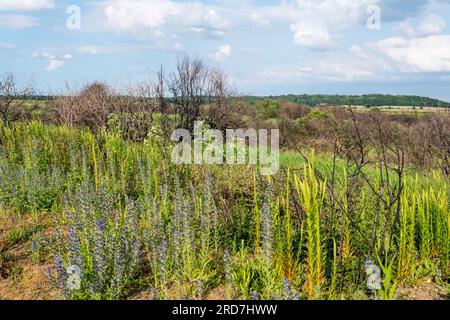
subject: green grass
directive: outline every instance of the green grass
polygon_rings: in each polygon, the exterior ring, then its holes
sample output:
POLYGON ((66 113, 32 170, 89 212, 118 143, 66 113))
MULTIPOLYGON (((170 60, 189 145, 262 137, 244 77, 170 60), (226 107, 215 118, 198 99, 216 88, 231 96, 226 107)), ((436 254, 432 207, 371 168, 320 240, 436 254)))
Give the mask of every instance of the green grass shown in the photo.
MULTIPOLYGON (((443 283, 447 283, 449 275, 450 241, 449 179, 433 172, 418 172, 408 169, 402 194, 399 221, 394 225, 395 212, 387 212, 370 188, 360 180, 349 180, 345 160, 336 159, 333 195, 330 190, 333 167, 333 155, 308 153, 307 162, 294 151, 282 151, 280 158, 282 171, 270 178, 260 176, 258 167, 248 166, 177 166, 170 162, 170 150, 158 139, 149 139, 142 144, 126 141, 117 133, 100 133, 95 135, 86 129, 45 125, 39 122, 15 123, 9 127, 0 127, 0 202, 4 218, 15 216, 34 217, 48 213, 52 218, 51 252, 36 251, 35 263, 55 262, 49 273, 49 281, 69 299, 123 299, 138 286, 161 299, 206 298, 214 289, 221 288, 229 299, 249 299, 256 296, 261 299, 333 299, 371 296, 361 272, 365 260, 370 258, 382 268, 383 286, 377 296, 388 299, 394 297, 398 282, 418 282, 421 275, 432 274, 443 283), (64 284, 71 279, 65 269, 76 264, 82 271, 80 289, 68 290, 64 284), (323 173, 325 181, 318 179, 316 171, 323 173)), ((43 234, 35 235, 19 228, 9 233, 8 238, 11 242, 27 241, 32 238, 40 243, 48 243, 43 234)), ((373 184, 384 192, 376 167, 367 167, 365 172, 373 184)))

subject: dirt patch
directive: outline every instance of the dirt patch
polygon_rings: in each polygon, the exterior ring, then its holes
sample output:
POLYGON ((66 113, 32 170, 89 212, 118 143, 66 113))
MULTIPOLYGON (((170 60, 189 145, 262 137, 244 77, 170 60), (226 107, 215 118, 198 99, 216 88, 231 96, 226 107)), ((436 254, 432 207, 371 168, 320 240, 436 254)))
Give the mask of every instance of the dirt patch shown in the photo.
MULTIPOLYGON (((0 254, 0 300, 50 300, 61 299, 59 292, 52 288, 45 274, 46 265, 42 264, 36 264, 32 262, 30 251, 30 242, 19 238, 12 243, 8 235, 11 231, 20 228, 24 228, 31 229, 36 222, 29 217, 21 219, 1 219, 0 224, 0 254)), ((49 224, 48 217, 43 213, 37 223, 42 225, 45 229, 47 233, 49 224)))
POLYGON ((445 293, 430 279, 425 279, 413 286, 405 286, 403 285, 398 288, 396 296, 396 299, 401 300, 446 300, 445 293))
POLYGON ((45 266, 28 265, 24 265, 18 280, 9 278, 5 279, 0 279, 0 300, 57 300, 62 298, 59 293, 51 287, 45 275, 45 266))
POLYGON ((210 292, 209 292, 206 298, 206 300, 226 300, 227 298, 227 289, 223 286, 212 289, 210 292))
MULTIPOLYGON (((214 288, 209 291, 204 298, 206 300, 227 300, 226 289, 224 286, 219 286, 221 287, 214 288)), ((155 292, 154 292, 147 290, 141 290, 143 291, 136 292, 129 295, 127 299, 130 300, 153 300, 157 299, 155 292)), ((177 296, 173 293, 168 292, 168 299, 177 299, 177 296)))

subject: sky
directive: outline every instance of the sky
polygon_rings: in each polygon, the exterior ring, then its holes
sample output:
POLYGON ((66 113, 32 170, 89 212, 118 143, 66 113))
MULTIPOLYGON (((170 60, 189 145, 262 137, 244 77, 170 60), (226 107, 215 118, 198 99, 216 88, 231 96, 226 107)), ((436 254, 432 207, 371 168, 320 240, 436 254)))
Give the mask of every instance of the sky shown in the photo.
POLYGON ((0 73, 13 72, 21 84, 31 79, 38 90, 45 95, 63 88, 65 82, 80 84, 95 80, 106 81, 116 86, 122 86, 128 83, 154 79, 156 70, 163 64, 168 73, 175 67, 177 59, 185 55, 197 57, 227 73, 240 94, 259 95, 302 94, 358 94, 373 93, 422 95, 450 101, 450 0, 249 0, 184 1, 168 0, 105 0, 87 1, 65 0, 0 0, 0 73))

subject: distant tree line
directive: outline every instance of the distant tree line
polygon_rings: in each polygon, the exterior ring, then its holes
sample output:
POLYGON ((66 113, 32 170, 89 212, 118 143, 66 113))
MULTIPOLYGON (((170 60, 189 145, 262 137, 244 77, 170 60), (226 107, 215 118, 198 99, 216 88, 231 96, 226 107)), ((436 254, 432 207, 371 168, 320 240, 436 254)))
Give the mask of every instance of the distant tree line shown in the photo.
MULTIPOLYGON (((306 94, 300 95, 294 95, 290 95, 274 96, 270 96, 270 99, 279 100, 285 100, 302 105, 314 106, 323 105, 336 105, 373 107, 388 106, 398 106, 423 107, 435 107, 448 108, 450 107, 450 103, 439 100, 426 97, 399 95, 385 95, 381 94, 357 95, 310 95, 306 94)), ((250 96, 246 98, 249 101, 255 101, 264 99, 266 97, 250 96)))

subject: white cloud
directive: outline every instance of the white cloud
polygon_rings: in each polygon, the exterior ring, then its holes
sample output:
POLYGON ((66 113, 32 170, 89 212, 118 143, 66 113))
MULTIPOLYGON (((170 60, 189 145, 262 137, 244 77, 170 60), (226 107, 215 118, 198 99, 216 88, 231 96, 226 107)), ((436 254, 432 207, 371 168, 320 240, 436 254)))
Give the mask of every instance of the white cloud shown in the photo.
POLYGON ((416 33, 416 31, 414 27, 412 26, 410 21, 408 20, 406 21, 404 21, 398 24, 398 26, 394 27, 394 31, 400 35, 403 36, 409 37, 413 37, 416 33))
POLYGON ((37 10, 50 9, 54 8, 54 1, 52 0, 0 0, 0 10, 4 10, 25 11, 33 11, 37 10))
POLYGON ((231 45, 227 44, 226 45, 220 46, 217 52, 215 53, 214 58, 217 61, 223 61, 227 59, 231 56, 232 50, 232 49, 231 45))
POLYGON ((40 52, 34 52, 32 55, 33 58, 42 59, 55 59, 55 56, 51 53, 48 51, 42 51, 40 52))
POLYGON ((442 17, 432 14, 427 16, 422 20, 421 24, 418 29, 418 33, 423 36, 439 34, 443 32, 446 26, 446 22, 442 17))
POLYGON ((294 34, 294 43, 302 45, 308 47, 313 47, 317 48, 322 47, 326 47, 330 46, 333 42, 328 28, 319 24, 299 22, 298 23, 291 25, 291 30, 294 34))
POLYGON ((407 20, 402 22, 397 26, 393 29, 400 35, 408 38, 419 37, 424 37, 432 35, 442 34, 444 32, 446 25, 446 21, 442 17, 432 14, 431 14, 422 18, 419 25, 416 27, 413 26, 411 21, 407 20))
POLYGON ((65 54, 60 58, 56 57, 51 51, 51 49, 43 49, 42 51, 38 52, 34 52, 32 55, 33 58, 47 60, 48 63, 46 69, 48 71, 54 71, 64 66, 65 62, 65 61, 69 60, 73 58, 71 54, 65 54))
POLYGON ((39 25, 38 20, 35 18, 30 16, 22 15, 8 14, 10 15, 0 15, 0 26, 3 27, 11 29, 22 29, 32 27, 39 25))
POLYGON ((364 46, 362 50, 368 50, 370 55, 378 55, 387 59, 391 62, 393 66, 406 73, 423 72, 450 72, 450 35, 434 35, 430 36, 407 39, 397 37, 384 39, 379 41, 370 43, 364 46))
POLYGON ((281 28, 288 31, 289 27, 293 35, 293 41, 298 44, 309 47, 326 47, 331 45, 340 31, 347 27, 365 22, 367 18, 367 6, 377 4, 382 0, 286 0, 274 5, 257 5, 250 2, 223 1, 210 4, 193 1, 180 2, 172 0, 104 0, 96 2, 97 12, 96 17, 103 15, 106 28, 114 31, 132 33, 146 40, 150 38, 159 40, 178 34, 209 37, 221 37, 232 28, 239 29, 247 28, 252 25, 267 28, 281 28))
POLYGON ((410 78, 414 74, 419 75, 425 73, 438 73, 446 75, 450 72, 450 35, 439 34, 428 36, 419 36, 411 38, 393 37, 360 45, 353 45, 348 53, 335 51, 307 57, 297 63, 278 66, 272 66, 260 72, 257 77, 258 81, 282 84, 298 84, 327 81, 337 82, 356 81, 386 81, 410 78))
POLYGON ((46 68, 47 71, 54 71, 62 67, 64 64, 65 63, 64 60, 56 59, 50 59, 47 67, 46 68))
POLYGON ((364 23, 368 19, 367 10, 368 6, 378 4, 380 0, 362 0, 358 1, 350 0, 295 0, 283 2, 273 6, 263 6, 251 8, 250 21, 259 26, 264 26, 285 24, 290 25, 290 29, 293 34, 293 39, 295 43, 306 47, 319 48, 327 47, 333 44, 337 34, 343 29, 352 26, 364 23))
POLYGON ((450 35, 443 33, 446 26, 446 22, 442 17, 435 15, 427 15, 415 24, 410 20, 402 21, 394 30, 400 35, 360 45, 356 45, 352 46, 351 51, 355 57, 364 61, 368 64, 379 67, 378 73, 393 74, 430 73, 437 73, 450 72, 450 35))
POLYGON ((100 6, 104 12, 107 27, 112 30, 122 32, 128 32, 155 37, 164 37, 167 33, 174 34, 185 34, 189 33, 196 34, 210 34, 215 35, 220 34, 232 24, 228 19, 224 19, 219 11, 222 7, 201 4, 200 2, 177 2, 169 0, 109 0, 101 2, 100 6))
POLYGON ((260 27, 267 27, 271 26, 271 23, 269 19, 263 17, 259 14, 255 13, 252 13, 250 16, 250 20, 255 24, 260 27))

